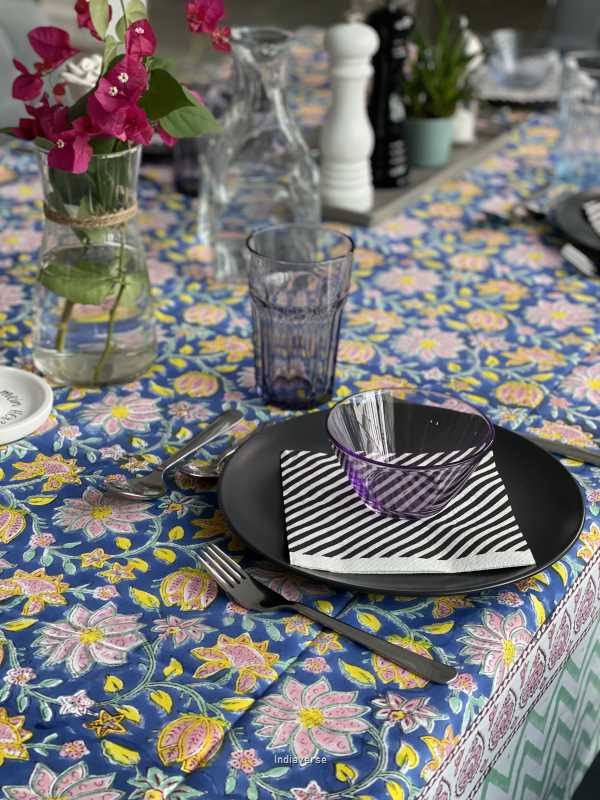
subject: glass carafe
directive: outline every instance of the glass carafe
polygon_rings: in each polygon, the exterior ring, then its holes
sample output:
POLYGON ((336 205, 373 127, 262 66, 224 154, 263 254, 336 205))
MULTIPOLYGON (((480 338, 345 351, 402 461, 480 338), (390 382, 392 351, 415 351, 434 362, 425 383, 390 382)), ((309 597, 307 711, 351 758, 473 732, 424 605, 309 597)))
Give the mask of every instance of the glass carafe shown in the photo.
POLYGON ((246 280, 245 240, 253 230, 275 224, 290 223, 314 224, 320 221, 320 205, 318 171, 299 128, 286 103, 287 72, 291 34, 280 29, 267 27, 245 27, 232 30, 235 71, 234 98, 224 118, 222 135, 204 138, 201 146, 198 233, 200 242, 212 248, 217 278, 226 281, 246 280))
POLYGON ((126 382, 143 373, 156 357, 156 343, 150 285, 144 252, 135 221, 137 206, 137 186, 141 149, 137 146, 119 152, 92 156, 88 170, 80 175, 49 167, 47 153, 39 149, 38 156, 44 194, 44 233, 41 247, 39 270, 34 299, 33 356, 36 366, 49 377, 61 384, 90 385, 126 382))

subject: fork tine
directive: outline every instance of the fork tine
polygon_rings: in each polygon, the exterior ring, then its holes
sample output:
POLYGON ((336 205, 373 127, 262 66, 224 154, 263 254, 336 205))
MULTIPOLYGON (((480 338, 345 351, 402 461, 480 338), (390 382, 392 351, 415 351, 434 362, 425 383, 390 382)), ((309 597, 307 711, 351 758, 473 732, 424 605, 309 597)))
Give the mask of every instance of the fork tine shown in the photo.
POLYGON ((206 555, 200 555, 199 553, 198 557, 209 573, 215 580, 226 592, 229 591, 233 588, 234 584, 230 576, 226 573, 206 555))
POLYGON ((235 561, 228 556, 219 548, 211 544, 205 545, 205 547, 213 558, 213 560, 216 560, 223 569, 228 569, 235 579, 238 582, 246 577, 243 571, 235 561))

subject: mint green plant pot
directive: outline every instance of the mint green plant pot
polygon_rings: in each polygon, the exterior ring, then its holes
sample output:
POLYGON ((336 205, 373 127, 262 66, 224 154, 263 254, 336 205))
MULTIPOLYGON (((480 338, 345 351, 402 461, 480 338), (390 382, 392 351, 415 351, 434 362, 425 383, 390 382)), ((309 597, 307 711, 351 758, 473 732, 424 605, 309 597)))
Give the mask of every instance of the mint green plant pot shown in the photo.
POLYGON ((453 117, 447 118, 408 118, 405 122, 405 136, 410 166, 419 167, 442 167, 448 162, 453 136, 453 117))

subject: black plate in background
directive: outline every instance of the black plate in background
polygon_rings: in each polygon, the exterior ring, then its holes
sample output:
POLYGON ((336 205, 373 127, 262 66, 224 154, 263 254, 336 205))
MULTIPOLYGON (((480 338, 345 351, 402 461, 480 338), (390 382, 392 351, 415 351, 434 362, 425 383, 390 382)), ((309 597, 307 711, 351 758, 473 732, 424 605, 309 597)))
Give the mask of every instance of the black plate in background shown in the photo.
POLYGON ((310 578, 346 589, 386 592, 407 595, 431 595, 462 594, 495 587, 530 576, 560 559, 578 536, 584 521, 585 509, 581 493, 573 477, 554 457, 526 439, 497 426, 494 448, 496 463, 505 482, 514 512, 536 561, 533 566, 453 574, 371 574, 337 573, 293 567, 289 565, 283 509, 280 469, 280 452, 285 449, 329 450, 330 446, 325 427, 326 411, 293 418, 265 428, 246 442, 230 459, 219 482, 219 503, 231 527, 241 540, 263 556, 281 566, 310 578))
POLYGON ((600 238, 594 231, 588 221, 582 206, 587 201, 600 199, 598 192, 570 194, 559 200, 551 208, 549 214, 550 220, 566 240, 579 247, 600 251, 600 238))

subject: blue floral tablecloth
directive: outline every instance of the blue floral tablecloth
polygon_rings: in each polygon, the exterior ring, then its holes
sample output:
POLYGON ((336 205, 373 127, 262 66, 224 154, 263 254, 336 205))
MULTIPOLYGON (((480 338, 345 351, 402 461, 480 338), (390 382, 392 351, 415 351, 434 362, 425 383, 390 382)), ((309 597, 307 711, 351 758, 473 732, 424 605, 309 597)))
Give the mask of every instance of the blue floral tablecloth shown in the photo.
MULTIPOLYGON (((157 307, 161 358, 142 378, 125 386, 102 389, 57 388, 52 418, 34 436, 0 449, 0 797, 10 800, 182 800, 198 797, 388 800, 475 797, 488 772, 595 620, 599 608, 600 470, 565 460, 587 497, 587 517, 582 535, 563 560, 526 581, 476 595, 429 598, 331 593, 325 586, 308 585, 255 560, 228 532, 212 485, 181 478, 156 503, 117 503, 100 492, 101 480, 118 472, 137 474, 184 441, 225 407, 242 407, 246 418, 235 435, 284 413, 262 405, 255 395, 246 289, 215 283, 207 253, 193 241, 193 211, 186 199, 172 193, 161 170, 146 167, 141 185, 141 216, 157 307), (426 655, 436 655, 457 666, 459 674, 449 687, 430 684, 291 613, 254 614, 229 601, 201 569, 197 556, 207 540, 218 543, 275 588, 426 655)), ((384 384, 434 384, 458 393, 483 408, 500 424, 585 446, 598 434, 600 389, 600 324, 597 318, 598 284, 577 275, 561 258, 550 230, 541 224, 494 225, 482 214, 482 205, 500 195, 525 193, 545 181, 557 132, 546 120, 534 120, 519 131, 503 150, 377 229, 351 229, 357 246, 353 285, 342 329, 336 388, 337 397, 384 384)), ((30 300, 41 228, 41 193, 31 155, 6 147, 0 153, 0 363, 30 368, 30 300)))

